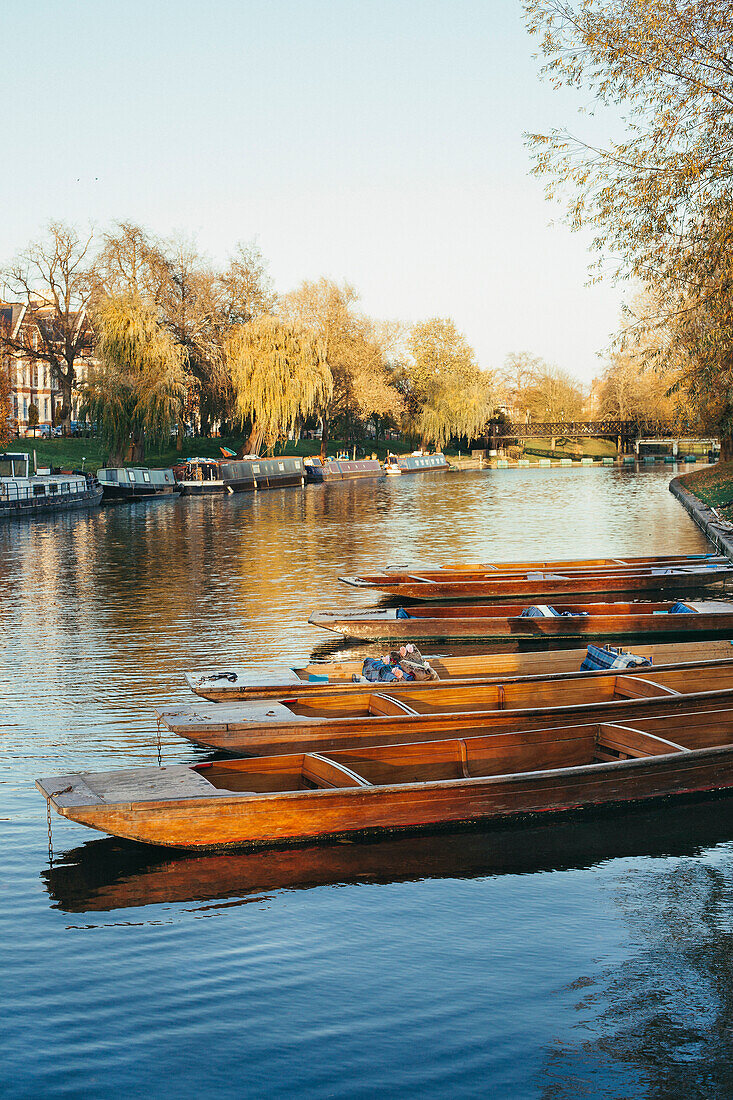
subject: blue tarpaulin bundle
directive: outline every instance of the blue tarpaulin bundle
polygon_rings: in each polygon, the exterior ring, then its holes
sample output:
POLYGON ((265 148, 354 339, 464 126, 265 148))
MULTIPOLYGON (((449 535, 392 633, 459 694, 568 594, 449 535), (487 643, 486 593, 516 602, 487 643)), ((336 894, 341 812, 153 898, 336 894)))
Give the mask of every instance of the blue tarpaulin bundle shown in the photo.
POLYGON ((411 617, 405 610, 405 609, 400 607, 396 611, 396 619, 407 619, 411 617))
POLYGON ((690 607, 683 603, 678 601, 668 610, 667 614, 693 613, 697 613, 696 609, 690 607))
POLYGON ((390 682, 398 679, 389 663, 377 658, 365 658, 362 669, 362 676, 370 682, 390 682))
POLYGON ((589 612, 578 611, 572 612, 568 611, 560 612, 553 607, 548 605, 533 605, 523 610, 520 617, 583 617, 588 616, 589 612))
POLYGON ((580 667, 581 671, 605 670, 609 669, 648 666, 652 664, 652 660, 630 653, 624 652, 609 646, 601 647, 590 643, 587 648, 587 655, 580 667))

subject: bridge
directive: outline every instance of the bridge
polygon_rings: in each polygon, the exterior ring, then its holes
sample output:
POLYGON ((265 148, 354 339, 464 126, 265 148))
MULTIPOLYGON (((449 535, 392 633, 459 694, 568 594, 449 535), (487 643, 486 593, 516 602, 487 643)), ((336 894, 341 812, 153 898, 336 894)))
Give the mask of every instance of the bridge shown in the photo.
POLYGON ((677 438, 677 431, 670 425, 660 421, 643 421, 635 419, 624 420, 605 418, 599 420, 589 421, 566 421, 522 423, 497 419, 490 422, 488 430, 490 436, 495 439, 566 438, 606 438, 629 443, 642 436, 653 436, 657 438, 677 438))

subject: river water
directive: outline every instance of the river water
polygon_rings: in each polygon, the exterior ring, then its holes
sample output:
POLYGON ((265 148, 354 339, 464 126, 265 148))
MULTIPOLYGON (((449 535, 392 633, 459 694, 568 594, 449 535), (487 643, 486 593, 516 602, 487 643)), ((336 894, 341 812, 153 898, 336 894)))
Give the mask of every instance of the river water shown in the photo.
MULTIPOLYGON (((54 863, 49 866, 45 808, 34 777, 156 762, 154 703, 188 701, 181 670, 197 666, 346 652, 343 645, 306 624, 311 609, 370 603, 368 594, 341 586, 336 577, 398 560, 425 563, 705 551, 704 538, 667 489, 670 469, 639 471, 595 468, 424 475, 218 499, 164 501, 0 526, 0 750, 2 757, 1 987, 4 1016, 0 1095, 11 1097, 370 1097, 379 1092, 399 1097, 729 1097, 733 1095, 733 825, 730 800, 512 828, 270 852, 184 857, 111 840, 54 816, 54 863)), ((168 734, 161 745, 165 763, 192 760, 198 751, 168 734)))

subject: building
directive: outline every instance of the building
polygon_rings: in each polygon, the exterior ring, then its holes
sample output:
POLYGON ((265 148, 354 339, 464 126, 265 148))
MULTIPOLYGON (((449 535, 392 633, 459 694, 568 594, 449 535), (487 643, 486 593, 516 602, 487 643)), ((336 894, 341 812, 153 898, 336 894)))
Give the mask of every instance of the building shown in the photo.
MULTIPOLYGON (((8 372, 10 379, 13 428, 21 436, 28 430, 31 406, 35 406, 38 411, 38 427, 48 432, 58 420, 62 397, 58 380, 52 376, 50 363, 34 356, 33 351, 53 344, 57 338, 54 331, 55 314, 53 308, 40 302, 30 304, 0 302, 0 364, 8 372)), ((84 310, 72 315, 73 337, 81 340, 87 356, 91 351, 91 329, 84 310)), ((78 389, 72 396, 72 422, 78 418, 80 395, 78 389)), ((82 383, 85 371, 85 359, 77 359, 77 387, 82 383)))

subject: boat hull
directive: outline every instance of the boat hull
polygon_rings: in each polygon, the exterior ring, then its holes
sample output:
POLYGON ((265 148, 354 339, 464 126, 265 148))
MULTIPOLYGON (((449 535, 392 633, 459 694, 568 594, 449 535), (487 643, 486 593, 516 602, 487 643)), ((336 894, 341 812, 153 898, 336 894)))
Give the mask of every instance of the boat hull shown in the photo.
MULTIPOLYGON (((507 605, 490 608, 473 608, 451 605, 438 609, 442 613, 432 617, 433 608, 412 608, 409 617, 396 619, 394 611, 359 613, 315 612, 309 619, 309 623, 356 640, 445 641, 528 641, 596 639, 610 640, 650 637, 733 636, 733 604, 718 604, 719 610, 702 611, 706 604, 697 604, 698 613, 667 614, 662 611, 641 611, 645 605, 619 604, 617 614, 610 611, 555 617, 522 617, 520 605, 506 615, 507 605)), ((578 612, 594 606, 579 603, 568 609, 578 612)), ((614 605, 597 605, 608 609, 614 605)))
MULTIPOLYGON (((629 575, 621 572, 614 574, 599 573, 577 576, 525 579, 520 576, 510 579, 466 581, 430 581, 408 580, 382 584, 360 585, 394 598, 422 601, 526 598, 531 600, 546 597, 602 596, 613 594, 637 595, 641 593, 659 592, 692 593, 713 586, 724 586, 733 580, 733 563, 728 567, 722 567, 691 573, 682 572, 657 575, 651 571, 629 575)), ((341 577, 342 582, 353 584, 353 579, 341 577)))
POLYGON ((65 805, 74 794, 78 776, 66 776, 53 780, 38 780, 36 785, 62 816, 115 836, 150 844, 198 850, 289 844, 351 836, 450 826, 552 813, 559 814, 587 808, 727 790, 733 787, 733 748, 728 746, 645 758, 517 774, 379 787, 300 791, 246 798, 236 795, 176 802, 65 805), (54 788, 67 793, 54 795, 54 788))
POLYGON ((39 498, 25 499, 7 502, 0 502, 0 519, 18 519, 53 513, 98 507, 102 500, 102 492, 101 488, 91 488, 79 493, 69 494, 57 499, 39 498))

